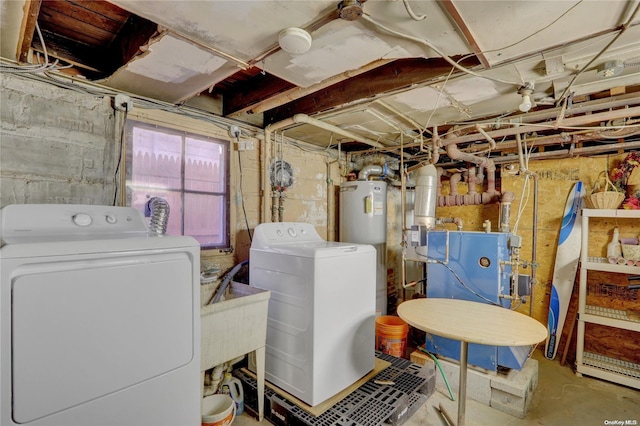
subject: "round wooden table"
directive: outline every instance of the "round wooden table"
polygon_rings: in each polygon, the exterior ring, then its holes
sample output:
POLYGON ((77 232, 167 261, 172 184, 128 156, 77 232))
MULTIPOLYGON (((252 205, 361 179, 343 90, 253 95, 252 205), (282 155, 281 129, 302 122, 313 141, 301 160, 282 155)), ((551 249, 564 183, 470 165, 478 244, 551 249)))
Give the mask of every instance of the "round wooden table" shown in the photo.
POLYGON ((423 331, 440 336, 461 341, 458 404, 458 426, 463 426, 465 421, 467 361, 468 357, 468 343, 499 346, 522 346, 535 345, 547 338, 547 328, 533 318, 506 308, 493 305, 463 300, 438 298, 424 298, 404 302, 399 305, 397 311, 399 317, 412 326, 423 331))

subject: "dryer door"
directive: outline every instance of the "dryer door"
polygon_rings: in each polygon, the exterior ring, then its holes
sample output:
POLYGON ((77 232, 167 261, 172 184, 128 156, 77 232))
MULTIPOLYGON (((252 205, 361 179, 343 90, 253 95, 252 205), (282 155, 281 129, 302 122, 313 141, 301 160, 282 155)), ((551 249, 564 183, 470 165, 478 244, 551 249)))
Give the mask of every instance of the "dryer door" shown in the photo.
POLYGON ((188 253, 159 253, 130 252, 101 258, 77 256, 75 260, 60 260, 53 256, 17 267, 11 279, 12 303, 12 366, 13 420, 17 423, 26 423, 94 401, 146 382, 189 363, 194 357, 192 263, 188 253))

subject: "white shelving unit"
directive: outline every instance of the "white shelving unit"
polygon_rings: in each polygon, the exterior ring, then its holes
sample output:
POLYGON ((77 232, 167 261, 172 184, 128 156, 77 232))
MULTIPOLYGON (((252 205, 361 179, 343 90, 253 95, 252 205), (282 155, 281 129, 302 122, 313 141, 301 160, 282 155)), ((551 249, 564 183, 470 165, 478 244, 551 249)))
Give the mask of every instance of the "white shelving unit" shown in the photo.
POLYGON ((596 271, 640 275, 640 267, 614 264, 609 264, 606 258, 590 257, 588 252, 589 238, 589 218, 611 218, 635 221, 640 224, 640 211, 614 209, 582 209, 582 234, 581 267, 579 285, 579 301, 577 339, 576 373, 600 378, 634 388, 640 389, 640 364, 633 363, 588 352, 584 352, 584 344, 586 323, 591 323, 628 330, 638 333, 640 339, 640 320, 628 316, 626 311, 595 306, 586 304, 587 297, 587 277, 588 271, 596 271))

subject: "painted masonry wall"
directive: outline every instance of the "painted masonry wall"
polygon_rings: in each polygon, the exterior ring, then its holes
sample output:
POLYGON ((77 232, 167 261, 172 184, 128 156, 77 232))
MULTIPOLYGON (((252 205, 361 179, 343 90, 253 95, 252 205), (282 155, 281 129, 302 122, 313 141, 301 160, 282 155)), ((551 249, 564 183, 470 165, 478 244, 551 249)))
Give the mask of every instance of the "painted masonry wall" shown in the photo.
POLYGON ((115 155, 114 115, 108 98, 89 96, 68 90, 60 90, 54 86, 2 73, 0 77, 1 99, 0 167, 2 180, 0 184, 0 206, 17 203, 84 202, 98 204, 113 204, 115 155))
MULTIPOLYGON (((1 90, 0 167, 0 206, 17 203, 86 202, 109 205, 113 203, 116 150, 115 119, 110 99, 85 94, 3 73, 0 77, 1 90)), ((538 257, 537 285, 535 290, 534 317, 545 324, 546 320, 556 243, 567 194, 575 181, 581 178, 589 189, 600 171, 613 167, 626 155, 617 155, 530 162, 530 169, 539 174, 538 257)), ((286 143, 280 149, 283 159, 292 165, 294 183, 286 192, 284 220, 311 222, 324 239, 337 240, 337 189, 344 173, 334 154, 318 153, 286 143)), ((225 272, 236 263, 249 257, 250 242, 244 212, 251 232, 260 221, 261 199, 260 150, 265 144, 255 139, 255 149, 238 152, 235 144, 231 156, 234 173, 232 181, 232 201, 234 253, 203 252, 201 268, 206 269, 216 264, 225 272), (242 175, 236 173, 242 165, 242 175)), ((388 277, 391 290, 399 288, 401 227, 400 209, 401 197, 398 187, 389 186, 387 260, 388 277)), ((463 219, 465 231, 482 231, 482 222, 489 219, 495 231, 498 221, 498 205, 438 208, 437 217, 459 217, 463 219)), ((621 236, 637 236, 640 232, 640 224, 629 221, 618 223, 607 219, 593 222, 590 255, 603 256, 614 226, 619 226, 621 236)), ((519 225, 519 232, 523 237, 522 258, 531 260, 532 209, 533 195, 532 190, 519 225)), ((513 191, 516 195, 511 218, 513 227, 520 202, 524 179, 516 174, 502 173, 501 191, 513 191)), ((609 340, 635 341, 632 336, 619 336, 610 330, 595 333, 609 340)), ((626 309, 640 310, 637 294, 631 294, 621 302, 626 309)), ((210 132, 224 137, 226 130, 196 119, 194 126, 208 128, 210 132)), ((202 287, 202 300, 208 300, 214 285, 202 287)), ((268 222, 271 217, 269 198, 265 217, 268 222)), ((606 297, 602 303, 614 303, 614 298, 606 297)), ((462 194, 467 190, 461 182, 458 192, 462 194)), ((519 310, 529 313, 528 303, 519 310)), ((640 347, 634 346, 635 354, 640 353, 640 347)), ((445 184, 442 191, 446 194, 449 186, 445 184)), ((614 281, 610 274, 604 279, 614 281)))
MULTIPOLYGON (((5 73, 0 75, 1 124, 0 129, 0 207, 17 203, 79 203, 113 205, 119 133, 115 132, 116 122, 110 98, 63 89, 56 86, 5 73)), ((203 252, 201 266, 203 270, 216 265, 224 272, 249 256, 250 240, 247 231, 247 221, 251 232, 260 221, 261 202, 260 197, 260 151, 265 145, 256 139, 252 150, 238 151, 233 143, 230 160, 232 172, 231 189, 232 238, 233 252, 222 252, 215 250, 203 252)), ((313 224, 323 238, 332 239, 334 234, 327 232, 327 173, 331 182, 339 182, 339 169, 333 153, 312 152, 287 143, 277 146, 283 160, 291 163, 295 183, 286 191, 284 220, 309 222, 313 224)), ((228 139, 227 130, 201 120, 190 119, 174 114, 134 109, 130 117, 165 124, 180 122, 192 129, 222 138, 228 139)), ((208 300, 217 283, 202 287, 202 301, 208 300)), ((269 199, 266 221, 271 219, 269 199)))

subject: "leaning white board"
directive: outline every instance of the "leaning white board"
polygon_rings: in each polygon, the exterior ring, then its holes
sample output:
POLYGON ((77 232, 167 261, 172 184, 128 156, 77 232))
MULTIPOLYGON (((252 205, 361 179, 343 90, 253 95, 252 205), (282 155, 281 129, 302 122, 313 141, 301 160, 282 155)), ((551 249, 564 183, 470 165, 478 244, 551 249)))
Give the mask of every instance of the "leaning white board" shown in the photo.
POLYGON ((584 184, 579 180, 574 185, 567 199, 559 237, 554 268, 552 287, 547 326, 549 334, 547 338, 545 349, 545 356, 553 360, 557 352, 557 346, 565 321, 577 271, 581 248, 581 205, 584 192, 584 184))

